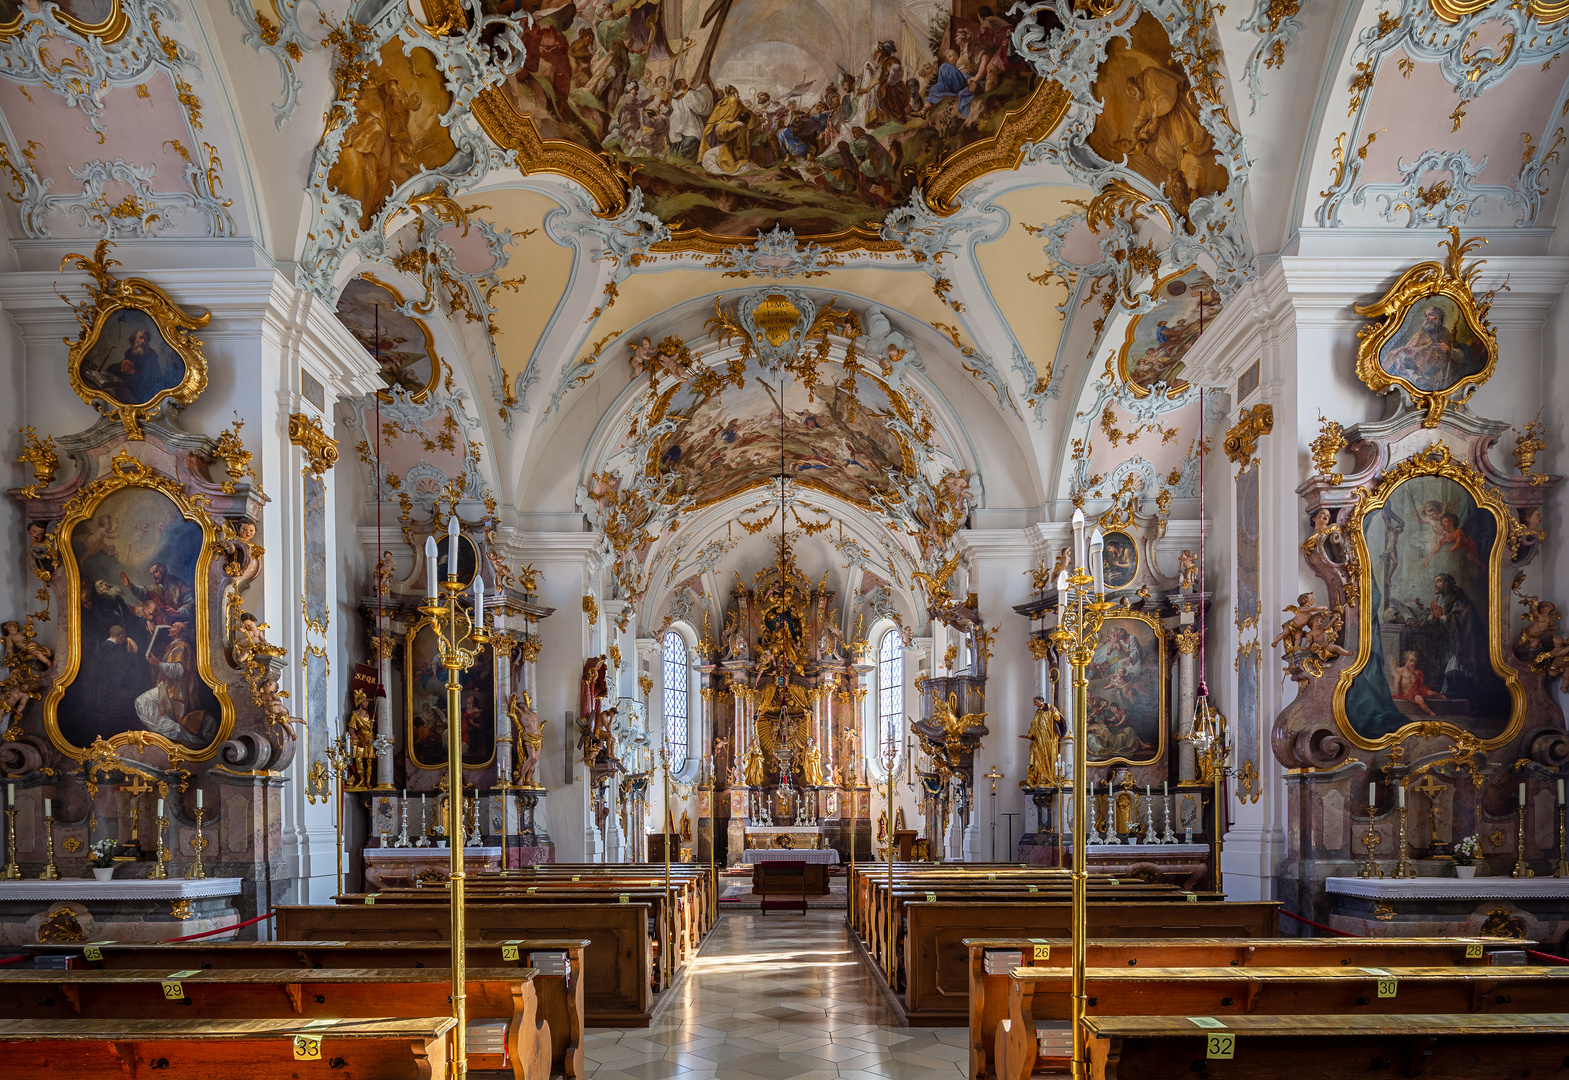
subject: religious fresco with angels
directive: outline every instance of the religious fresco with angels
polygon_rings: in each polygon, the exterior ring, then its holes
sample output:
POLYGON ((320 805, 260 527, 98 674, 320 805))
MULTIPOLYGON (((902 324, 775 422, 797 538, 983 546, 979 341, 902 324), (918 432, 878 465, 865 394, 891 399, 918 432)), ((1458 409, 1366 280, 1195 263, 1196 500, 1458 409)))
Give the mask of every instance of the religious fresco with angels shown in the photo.
POLYGON ((486 14, 529 13, 534 24, 523 33, 529 59, 502 87, 509 103, 532 123, 544 140, 565 140, 631 171, 646 208, 676 228, 742 238, 778 224, 807 236, 878 227, 890 206, 906 202, 921 173, 962 148, 997 135, 1008 113, 1029 103, 1041 80, 1009 44, 1017 19, 1009 4, 933 3, 928 0, 875 0, 845 5, 719 0, 607 0, 557 5, 551 0, 485 0, 486 14))

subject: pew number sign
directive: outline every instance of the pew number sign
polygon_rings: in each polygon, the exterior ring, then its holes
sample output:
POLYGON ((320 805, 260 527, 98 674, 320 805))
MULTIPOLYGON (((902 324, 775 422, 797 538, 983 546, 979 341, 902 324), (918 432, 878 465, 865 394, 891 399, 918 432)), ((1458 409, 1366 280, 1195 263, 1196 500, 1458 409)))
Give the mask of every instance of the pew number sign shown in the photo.
POLYGON ((1225 1060, 1233 1059, 1237 1041, 1235 1033, 1225 1030, 1224 1024, 1212 1017, 1189 1017, 1190 1022, 1205 1030, 1206 1059, 1225 1060))
POLYGON ((1030 939, 1032 946, 1032 959, 1037 961, 1042 960, 1049 960, 1050 956, 1050 946, 1046 939, 1034 938, 1030 939))
MULTIPOLYGON (((319 1061, 321 1057, 321 1035, 307 1031, 293 1034, 293 1059, 299 1061, 319 1061)), ((332 1020, 312 1021, 307 1027, 325 1027, 333 1024, 332 1020)))
POLYGON ((199 974, 199 969, 189 969, 175 972, 166 977, 161 983, 162 994, 164 999, 177 1001, 185 999, 185 995, 181 981, 184 978, 199 974))
POLYGON ((1376 977, 1377 983, 1377 997, 1383 999, 1397 997, 1398 979, 1386 970, 1379 968, 1363 968, 1364 971, 1376 977))

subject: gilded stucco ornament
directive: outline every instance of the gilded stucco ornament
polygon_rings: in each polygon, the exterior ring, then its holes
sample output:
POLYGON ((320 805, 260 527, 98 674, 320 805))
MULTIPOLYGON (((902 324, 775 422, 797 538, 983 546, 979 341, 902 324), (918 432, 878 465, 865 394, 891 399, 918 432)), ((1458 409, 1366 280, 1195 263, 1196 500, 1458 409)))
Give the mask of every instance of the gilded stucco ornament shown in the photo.
POLYGON ((815 243, 801 244, 793 231, 777 226, 766 232, 760 229, 751 244, 738 244, 704 260, 705 267, 724 270, 724 277, 809 278, 828 275, 830 268, 843 267, 844 257, 815 243))
POLYGON ((1464 148, 1451 151, 1432 149, 1424 151, 1411 161, 1400 159, 1395 165, 1402 179, 1397 182, 1369 182, 1357 188, 1352 198, 1354 205, 1363 206, 1368 195, 1373 195, 1380 206, 1380 217, 1391 223, 1398 224, 1403 213, 1405 228, 1459 226, 1479 214, 1490 198, 1510 206, 1517 206, 1521 215, 1515 223, 1522 227, 1534 220, 1535 208, 1515 185, 1477 184, 1476 179, 1487 167, 1488 157, 1474 163, 1464 148))
POLYGON ((331 470, 338 460, 339 452, 337 442, 325 433, 318 418, 301 413, 290 414, 288 425, 289 442, 305 450, 308 470, 318 477, 331 470))
POLYGON ((1474 290, 1483 262, 1464 263, 1465 256, 1485 241, 1480 237, 1461 242, 1458 227, 1450 227, 1445 261, 1427 261, 1409 268, 1377 302, 1354 306, 1357 314, 1383 320, 1360 329, 1356 375, 1376 394, 1400 389, 1414 407, 1426 410, 1423 427, 1436 427, 1449 403, 1462 404, 1492 376, 1498 361, 1497 337, 1486 320, 1493 294, 1477 298, 1474 290))
POLYGON ((1272 431, 1274 417, 1272 404, 1259 404, 1249 409, 1243 410, 1236 424, 1226 432, 1222 448, 1229 460, 1246 470, 1257 448, 1258 440, 1272 431))
POLYGON ((1261 38, 1250 55, 1245 69, 1252 103, 1250 114, 1256 114, 1259 99, 1266 96, 1262 88, 1262 68, 1284 67, 1286 49, 1293 43, 1302 26, 1296 17, 1300 11, 1299 0, 1257 0, 1253 13, 1239 25, 1239 30, 1256 32, 1261 38))
POLYGON ((298 263, 297 284, 331 303, 336 297, 338 270, 354 254, 372 260, 387 257, 392 228, 416 198, 440 191, 450 198, 478 184, 495 169, 513 163, 513 152, 498 149, 483 131, 476 115, 476 99, 520 69, 525 55, 518 21, 507 17, 487 17, 476 0, 451 0, 450 11, 432 14, 435 26, 404 20, 404 10, 392 4, 376 23, 333 26, 326 40, 335 54, 335 97, 327 109, 327 125, 313 155, 306 189, 313 223, 298 263), (361 121, 360 103, 373 88, 387 58, 400 52, 413 65, 415 54, 425 53, 451 100, 438 120, 453 149, 444 162, 419 161, 411 176, 393 185, 377 206, 365 206, 354 196, 335 189, 332 178, 352 129, 361 121))

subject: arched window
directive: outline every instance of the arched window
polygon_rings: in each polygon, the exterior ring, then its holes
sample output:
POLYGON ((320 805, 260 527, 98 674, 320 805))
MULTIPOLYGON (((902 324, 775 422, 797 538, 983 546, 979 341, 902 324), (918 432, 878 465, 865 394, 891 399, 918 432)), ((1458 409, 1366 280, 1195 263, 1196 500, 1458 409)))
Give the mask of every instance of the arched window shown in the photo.
POLYGON ((672 771, 679 772, 685 769, 689 752, 689 733, 690 667, 686 642, 682 636, 673 629, 665 634, 662 643, 663 704, 665 732, 670 748, 672 771))
POLYGON ((877 674, 878 726, 878 747, 867 747, 870 758, 880 760, 886 747, 891 743, 897 748, 902 744, 904 707, 903 702, 904 676, 903 643, 898 628, 893 628, 884 633, 879 646, 877 674))

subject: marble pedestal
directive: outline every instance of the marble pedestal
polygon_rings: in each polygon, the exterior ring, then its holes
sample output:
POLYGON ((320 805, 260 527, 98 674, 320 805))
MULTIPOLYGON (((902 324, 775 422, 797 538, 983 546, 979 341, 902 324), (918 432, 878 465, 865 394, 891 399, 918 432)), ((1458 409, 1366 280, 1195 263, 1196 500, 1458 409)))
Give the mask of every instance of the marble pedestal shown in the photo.
MULTIPOLYGON (((100 882, 94 879, 24 880, 0 882, 0 945, 65 944, 97 941, 154 942, 224 927, 241 921, 235 903, 243 884, 238 876, 197 880, 174 879, 164 880, 131 879, 100 882)), ((224 940, 234 934, 216 934, 206 940, 224 940)))
MULTIPOLYGON (((438 885, 450 876, 451 854, 448 848, 368 848, 363 851, 365 886, 366 891, 414 887, 418 885, 438 885)), ((465 871, 469 876, 481 871, 497 871, 501 869, 502 849, 498 846, 468 846, 464 852, 465 871)))
POLYGON ((1569 878, 1544 877, 1517 879, 1504 876, 1466 879, 1435 877, 1366 879, 1346 876, 1326 878, 1325 887, 1333 906, 1327 924, 1342 931, 1365 936, 1501 936, 1537 941, 1549 951, 1563 953, 1569 933, 1569 878))

